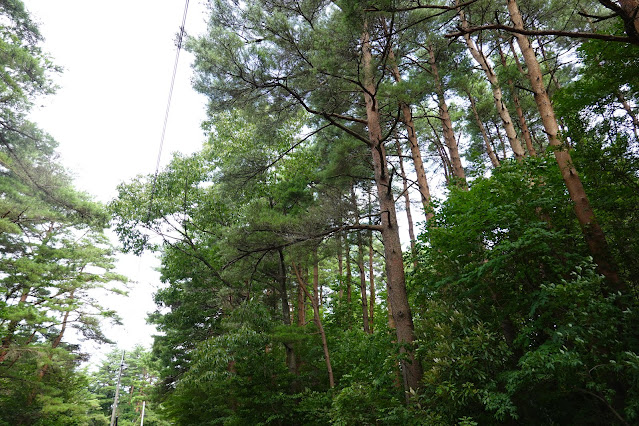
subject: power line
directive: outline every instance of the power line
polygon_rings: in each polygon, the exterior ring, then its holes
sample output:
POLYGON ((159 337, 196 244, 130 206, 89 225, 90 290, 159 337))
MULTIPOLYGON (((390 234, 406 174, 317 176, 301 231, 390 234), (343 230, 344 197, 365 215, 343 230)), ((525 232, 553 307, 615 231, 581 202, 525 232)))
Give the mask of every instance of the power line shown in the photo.
POLYGON ((153 181, 153 184, 151 196, 149 204, 148 220, 150 218, 151 208, 154 198, 156 192, 157 178, 159 171, 160 163, 166 131, 169 115, 173 92, 180 54, 185 33, 185 26, 189 3, 189 0, 186 0, 183 13, 182 22, 176 44, 177 48, 175 58, 174 65, 169 92, 162 131, 161 136, 155 170, 153 181))

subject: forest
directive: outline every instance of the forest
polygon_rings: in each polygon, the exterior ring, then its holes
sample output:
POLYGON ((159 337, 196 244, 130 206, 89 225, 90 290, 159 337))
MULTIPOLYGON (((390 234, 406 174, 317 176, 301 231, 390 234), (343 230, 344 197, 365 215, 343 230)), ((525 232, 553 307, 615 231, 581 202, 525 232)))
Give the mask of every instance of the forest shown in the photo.
POLYGON ((208 98, 205 144, 195 154, 174 154, 167 168, 120 184, 117 197, 105 206, 77 189, 56 153, 56 141, 27 117, 36 100, 56 92, 51 76, 62 71, 41 46, 43 36, 20 0, 2 0, 0 8, 0 425, 111 425, 113 395, 120 393, 118 425, 173 425, 636 425, 639 421, 639 0, 359 0, 208 0, 207 33, 188 37, 184 47, 194 54, 193 87, 208 98), (120 316, 100 304, 99 293, 123 293, 128 279, 115 272, 117 251, 159 256, 162 287, 153 297, 158 309, 147 318, 157 329, 152 348, 137 347, 126 355, 126 374, 117 382, 122 352, 116 348, 92 371, 85 367, 88 355, 70 334, 110 345, 101 327, 120 316), (105 232, 111 228, 120 241, 110 241, 105 232))

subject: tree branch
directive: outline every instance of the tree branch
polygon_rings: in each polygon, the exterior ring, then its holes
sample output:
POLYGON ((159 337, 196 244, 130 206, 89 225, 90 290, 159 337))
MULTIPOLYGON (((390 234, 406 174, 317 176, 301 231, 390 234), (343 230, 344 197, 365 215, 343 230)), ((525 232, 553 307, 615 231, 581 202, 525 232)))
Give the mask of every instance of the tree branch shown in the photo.
POLYGON ((321 239, 329 235, 346 230, 365 230, 382 231, 383 227, 381 225, 365 224, 347 225, 329 229, 317 234, 306 236, 302 238, 298 238, 278 244, 271 245, 248 250, 240 250, 242 254, 224 265, 221 269, 223 270, 243 259, 253 254, 268 251, 278 250, 311 240, 321 239))
POLYGON ((444 36, 447 38, 453 38, 486 30, 502 30, 512 33, 521 34, 529 36, 561 36, 575 38, 596 39, 600 40, 626 43, 639 45, 639 41, 630 37, 626 37, 587 32, 578 32, 555 30, 535 30, 519 29, 511 26, 499 24, 490 24, 478 26, 470 27, 463 29, 459 27, 457 32, 449 33, 444 36))

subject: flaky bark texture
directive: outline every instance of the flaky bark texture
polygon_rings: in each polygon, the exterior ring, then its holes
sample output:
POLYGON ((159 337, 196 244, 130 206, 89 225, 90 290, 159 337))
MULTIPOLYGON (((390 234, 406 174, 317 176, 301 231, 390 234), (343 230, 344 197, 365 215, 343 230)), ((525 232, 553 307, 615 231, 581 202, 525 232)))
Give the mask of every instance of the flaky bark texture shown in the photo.
POLYGON ((629 17, 633 19, 634 24, 633 26, 635 35, 639 35, 639 0, 619 0, 622 9, 626 14, 629 17))
POLYGON ((406 391, 418 388, 422 377, 422 367, 416 359, 412 346, 414 339, 414 329, 412 315, 407 296, 402 252, 396 215, 395 203, 387 164, 386 151, 382 139, 382 133, 376 96, 376 87, 373 74, 370 40, 366 24, 362 37, 362 67, 364 71, 364 95, 366 107, 368 130, 375 178, 380 206, 382 237, 384 248, 388 286, 388 297, 393 314, 398 343, 402 345, 401 352, 405 354, 406 359, 402 361, 402 371, 405 377, 406 391))
POLYGON ((626 33, 637 45, 639 42, 639 0, 618 0, 618 2, 611 0, 598 0, 605 7, 615 12, 619 16, 621 17, 624 23, 626 33))
POLYGON ((442 124, 444 141, 448 149, 453 174, 456 180, 457 185, 464 189, 468 189, 465 173, 462 165, 457 142, 454 133, 450 116, 445 98, 444 91, 438 69, 433 46, 428 46, 429 62, 431 68, 431 72, 435 81, 435 86, 437 94, 439 107, 439 113, 442 124))
MULTIPOLYGON (((597 266, 598 272, 605 276, 609 286, 612 290, 626 292, 626 287, 619 277, 611 255, 603 232, 596 219, 582 183, 572 161, 569 151, 561 142, 558 135, 559 129, 552 105, 544 84, 542 72, 534 51, 528 38, 520 34, 515 34, 519 46, 528 70, 528 75, 542 122, 550 144, 554 149, 555 157, 561 171, 563 179, 574 204, 574 210, 591 253, 597 266)), ((508 10, 515 28, 523 29, 523 21, 516 0, 507 0, 508 10)))

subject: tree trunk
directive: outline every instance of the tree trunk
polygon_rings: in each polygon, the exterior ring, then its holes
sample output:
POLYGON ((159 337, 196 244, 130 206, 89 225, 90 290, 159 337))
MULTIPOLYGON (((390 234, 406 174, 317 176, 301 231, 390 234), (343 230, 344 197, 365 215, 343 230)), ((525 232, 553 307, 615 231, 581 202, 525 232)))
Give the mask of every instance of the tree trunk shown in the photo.
POLYGON ((319 312, 319 301, 318 303, 319 296, 318 292, 319 270, 317 255, 314 256, 313 277, 313 295, 309 294, 306 284, 301 275, 299 269, 295 263, 293 263, 293 268, 297 277, 299 286, 311 301, 314 315, 314 322, 319 331, 322 343, 329 380, 330 388, 334 388, 335 384, 334 379, 327 342, 326 335, 321 320, 319 312))
POLYGON ((639 119, 630 106, 621 90, 618 90, 616 94, 618 99, 622 105, 627 114, 630 118, 633 124, 633 129, 635 138, 639 139, 639 119))
MULTIPOLYGON (((512 78, 508 78, 508 83, 513 95, 513 101, 515 105, 521 130, 529 156, 537 157, 537 154, 532 143, 531 133, 526 121, 516 87, 512 78)), ((500 44, 497 43, 498 48, 502 65, 505 69, 507 66, 507 62, 505 54, 502 49, 500 44)))
POLYGON ((403 163, 402 154, 402 147, 400 141, 396 138, 396 147, 398 151, 399 164, 400 168, 400 173, 402 178, 403 188, 403 194, 405 202, 405 207, 408 225, 408 229, 409 235, 410 240, 411 252, 413 256, 413 263, 416 268, 417 266, 417 260, 415 256, 416 252, 416 248, 415 247, 416 241, 414 229, 414 225, 412 217, 410 195, 408 191, 408 182, 405 171, 403 163))
MULTIPOLYGON (((491 86, 495 105, 501 119, 510 145, 516 159, 520 162, 524 155, 524 151, 518 138, 509 112, 503 100, 503 96, 497 76, 485 57, 474 42, 469 33, 464 33, 464 38, 471 54, 475 60, 479 63, 487 78, 491 86)), ((460 18, 462 30, 466 30, 469 26, 462 9, 458 7, 458 14, 460 18)), ((455 2, 457 6, 460 2, 456 0, 455 2)))
POLYGON ((340 231, 337 235, 337 246, 338 268, 338 276, 339 288, 338 292, 340 304, 343 298, 344 294, 343 263, 343 255, 342 238, 342 234, 340 231))
POLYGON ((298 286, 297 301, 297 325, 301 327, 306 324, 306 311, 304 293, 301 285, 298 286))
MULTIPOLYGON (((374 260, 373 237, 373 233, 370 229, 368 233, 369 239, 369 293, 370 297, 369 306, 369 330, 372 335, 374 328, 374 311, 376 299, 375 285, 374 270, 374 260)), ((368 187, 368 196, 369 224, 372 225, 371 192, 372 187, 368 187)))
POLYGON ((626 33, 631 37, 635 39, 639 39, 639 0, 618 0, 621 8, 628 18, 630 18, 626 25, 626 33), (630 20, 633 22, 629 22, 630 20))
POLYGON ((446 184, 450 184, 452 179, 453 174, 453 170, 449 155, 447 153, 443 145, 435 127, 431 122, 429 118, 426 119, 435 137, 434 141, 437 147, 438 156, 439 156, 443 167, 446 184))
MULTIPOLYGON (((517 68, 522 76, 527 79, 528 75, 527 72, 524 70, 513 42, 514 37, 509 37, 508 42, 511 53, 517 68)), ((538 139, 534 132, 529 129, 529 133, 531 138, 537 146, 537 152, 544 152, 544 146, 542 142, 538 139)))
MULTIPOLYGON (((427 221, 431 219, 434 215, 430 203, 431 197, 429 187, 417 138, 411 108, 406 102, 400 101, 399 104, 402 114, 400 118, 406 128, 409 144, 417 178, 417 181, 422 203, 427 221)), ((393 50, 389 47, 388 56, 392 74, 396 82, 401 82, 401 77, 400 73, 393 50)))
MULTIPOLYGON (((286 325, 291 325, 292 321, 290 307, 288 300, 287 279, 285 260, 283 250, 278 248, 279 262, 279 275, 283 322, 286 325)), ((298 374, 296 354, 292 345, 288 342, 283 342, 286 353, 286 362, 289 373, 298 374)))
MULTIPOLYGON (((553 107, 545 87, 540 66, 530 42, 526 36, 519 34, 515 34, 519 46, 528 69, 528 75, 542 122, 550 144, 554 149, 555 157, 561 171, 563 179, 574 204, 574 210, 589 248, 600 274, 604 275, 611 290, 626 292, 627 288, 619 277, 611 255, 603 232, 597 221, 581 181, 575 168, 569 152, 561 142, 558 135, 559 130, 553 107)), ((508 10, 514 26, 518 29, 524 29, 523 22, 516 0, 507 0, 508 10)))
MULTIPOLYGON (((9 352, 9 348, 13 340, 15 332, 19 323, 19 320, 11 320, 8 325, 7 329, 7 333, 3 339, 0 348, 0 363, 4 362, 9 352)), ((19 307, 23 305, 26 301, 28 297, 31 288, 26 286, 23 290, 20 298, 17 305, 19 307)))
POLYGON ((433 46, 429 44, 428 48, 429 58, 429 62, 434 80, 438 99, 439 113, 442 124, 444 141, 449 151, 451 165, 456 184, 463 189, 468 189, 465 173, 462 165, 457 142, 454 133, 452 123, 445 98, 444 91, 439 74, 433 46))
MULTIPOLYGON (((347 232, 344 237, 346 249, 345 257, 346 265, 346 280, 347 300, 348 312, 350 316, 350 307, 352 297, 352 290, 351 286, 352 282, 352 272, 351 265, 350 248, 350 244, 347 232)), ((349 324, 350 322, 350 317, 349 318, 349 324)))
POLYGON ((284 256, 282 248, 278 249, 279 261, 279 270, 280 294, 281 306, 283 318, 283 323, 286 325, 291 325, 291 320, 290 307, 288 302, 286 270, 284 256))
POLYGON ((401 347, 400 351, 406 355, 402 361, 402 371, 405 377, 406 391, 418 388, 422 377, 422 367, 416 359, 412 346, 414 339, 414 330, 413 321, 406 290, 404 269, 401 245, 396 214, 395 204, 387 162, 386 152, 382 137, 376 93, 376 85, 374 79, 372 65, 372 56, 369 35, 366 22, 362 38, 362 67, 364 71, 364 95, 366 107, 368 130, 375 178, 380 206, 382 234, 386 264, 386 271, 388 283, 388 295, 396 327, 397 340, 401 347))
MULTIPOLYGON (((357 240, 358 248, 357 263, 359 271, 360 283, 360 289, 362 312, 362 319, 363 331, 366 333, 370 333, 368 314, 366 287, 366 281, 364 265, 364 253, 363 240, 361 235, 361 231, 357 231, 357 240)), ((360 223, 358 204, 353 185, 351 187, 351 196, 352 202, 355 207, 355 222, 359 227, 360 223)))
MULTIPOLYGON (((544 65, 547 67, 551 80, 555 85, 555 89, 561 89, 561 84, 556 76, 555 72, 557 68, 556 64, 552 65, 550 60, 547 55, 545 50, 544 45, 541 39, 537 37, 537 41, 544 65)), ((550 84, 546 88, 550 98, 554 92, 550 90, 550 84)))
MULTIPOLYGON (((56 337, 52 342, 51 346, 52 350, 57 348, 61 342, 67 327, 68 321, 69 316, 71 311, 67 310, 64 315, 63 318, 60 331, 56 337)), ((49 364, 44 364, 40 369, 38 373, 39 379, 42 379, 46 374, 49 368, 49 364)), ((36 390, 30 395, 30 402, 34 399, 36 395, 36 390)), ((74 289, 70 293, 70 300, 74 300, 74 289)), ((49 354, 49 360, 52 360, 53 354, 49 354)))
POLYGON ((499 127, 497 123, 496 122, 492 123, 494 124, 495 130, 498 137, 499 138, 502 151, 503 158, 504 160, 507 158, 506 143, 505 143, 499 127))
POLYGON ((467 93, 476 122, 479 128, 485 143, 487 153, 494 168, 500 167, 500 163, 492 148, 489 137, 486 130, 484 125, 479 116, 476 106, 475 100, 469 90, 467 93))

